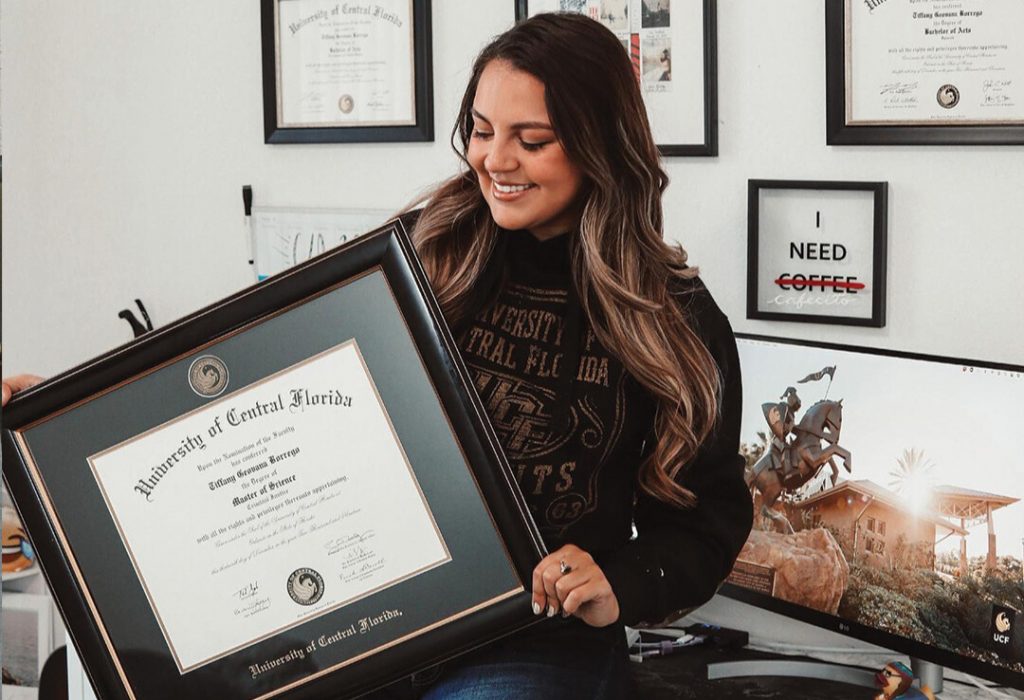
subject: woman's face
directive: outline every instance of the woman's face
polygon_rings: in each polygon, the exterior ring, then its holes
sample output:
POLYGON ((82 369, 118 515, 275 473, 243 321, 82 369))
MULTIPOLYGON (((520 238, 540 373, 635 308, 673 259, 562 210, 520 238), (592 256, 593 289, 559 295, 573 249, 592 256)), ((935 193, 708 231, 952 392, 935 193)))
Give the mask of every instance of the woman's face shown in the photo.
POLYGON ((583 182, 582 172, 569 159, 555 136, 545 105, 545 86, 536 76, 515 69, 507 61, 495 60, 486 65, 479 80, 472 109, 474 124, 467 155, 468 160, 477 175, 482 193, 497 225, 510 230, 526 229, 541 240, 566 232, 579 223, 579 196, 583 182))

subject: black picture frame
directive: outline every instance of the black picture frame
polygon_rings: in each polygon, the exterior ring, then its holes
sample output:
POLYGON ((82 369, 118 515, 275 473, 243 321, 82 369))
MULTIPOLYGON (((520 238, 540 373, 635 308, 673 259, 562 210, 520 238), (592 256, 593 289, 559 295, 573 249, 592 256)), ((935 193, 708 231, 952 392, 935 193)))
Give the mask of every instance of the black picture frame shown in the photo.
POLYGON ((264 118, 264 142, 268 144, 323 143, 429 142, 434 140, 431 0, 410 0, 413 12, 413 39, 415 124, 409 125, 279 127, 277 72, 277 43, 275 33, 275 7, 282 0, 260 0, 261 14, 262 69, 264 118))
POLYGON ((110 699, 354 697, 540 620, 532 612, 532 569, 546 552, 484 410, 401 222, 395 221, 15 395, 2 414, 3 477, 32 540, 40 565, 97 696, 110 699), (178 663, 111 511, 104 504, 97 481, 83 457, 184 415, 205 400, 176 375, 200 355, 216 352, 231 368, 228 396, 317 353, 316 347, 334 347, 338 339, 357 339, 387 415, 450 554, 449 561, 340 606, 307 616, 284 630, 249 641, 185 673, 178 663), (393 606, 404 610, 404 617, 370 630, 379 636, 318 648, 300 663, 287 663, 251 676, 251 668, 301 643, 393 606), (166 394, 145 389, 166 385, 176 389, 166 394))
MULTIPOLYGON (((657 143, 660 155, 671 157, 718 157, 718 135, 717 24, 717 0, 699 0, 702 4, 703 20, 702 36, 704 43, 702 48, 703 66, 703 136, 701 142, 687 143, 657 143)), ((516 23, 529 17, 529 0, 515 0, 515 11, 516 23)), ((652 120, 652 130, 658 142, 658 127, 652 120)))
POLYGON ((1024 125, 891 125, 848 125, 846 121, 847 104, 846 99, 847 85, 846 54, 847 50, 845 0, 826 0, 825 15, 826 49, 826 144, 832 145, 1024 145, 1024 125))
MULTIPOLYGON (((873 327, 884 327, 886 319, 886 287, 888 182, 750 179, 748 185, 747 306, 748 319, 801 322, 873 327), (853 191, 867 191, 873 194, 871 273, 872 296, 870 317, 858 316, 827 315, 816 313, 793 313, 765 311, 758 294, 762 274, 760 248, 761 238, 760 193, 764 190, 853 191)), ((836 283, 836 288, 844 283, 836 283)))

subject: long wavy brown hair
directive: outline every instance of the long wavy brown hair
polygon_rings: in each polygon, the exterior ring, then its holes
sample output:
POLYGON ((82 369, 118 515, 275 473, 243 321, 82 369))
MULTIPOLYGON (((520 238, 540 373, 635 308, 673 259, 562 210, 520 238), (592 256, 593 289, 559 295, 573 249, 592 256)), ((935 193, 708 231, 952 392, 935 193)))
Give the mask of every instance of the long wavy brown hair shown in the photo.
POLYGON ((471 312, 474 288, 500 236, 466 155, 473 126, 472 108, 481 72, 493 60, 505 61, 543 81, 547 111, 556 135, 569 158, 585 173, 582 213, 571 262, 572 276, 583 310, 597 338, 656 399, 655 443, 639 470, 639 487, 657 499, 685 508, 696 504, 696 496, 675 479, 714 426, 721 380, 712 357, 687 320, 684 302, 669 290, 692 287, 676 283, 697 276, 697 269, 686 266, 686 251, 663 241, 661 197, 668 181, 659 158, 632 63, 616 36, 597 22, 577 14, 539 14, 498 36, 477 56, 451 140, 464 166, 460 174, 436 186, 414 228, 413 241, 448 321, 455 326, 471 312))

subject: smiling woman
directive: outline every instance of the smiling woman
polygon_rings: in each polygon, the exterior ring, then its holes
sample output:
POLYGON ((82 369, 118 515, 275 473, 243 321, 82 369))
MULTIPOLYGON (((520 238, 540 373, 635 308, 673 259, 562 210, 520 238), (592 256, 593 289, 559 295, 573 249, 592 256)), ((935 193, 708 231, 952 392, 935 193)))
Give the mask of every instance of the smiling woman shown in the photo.
POLYGON ((659 622, 709 599, 728 572, 752 525, 751 502, 738 452, 740 381, 733 331, 679 247, 663 240, 661 197, 666 184, 632 62, 613 32, 579 14, 539 14, 495 38, 476 59, 452 136, 464 170, 436 187, 424 209, 404 215, 419 255, 536 524, 550 552, 533 569, 533 612, 547 617, 541 623, 385 690, 381 697, 466 698, 634 698, 622 625, 659 622))
POLYGON ((541 241, 566 232, 579 220, 581 204, 582 172, 568 157, 556 137, 546 110, 544 84, 535 76, 516 69, 509 61, 495 60, 488 64, 481 75, 472 110, 473 128, 467 158, 477 176, 481 191, 495 221, 500 227, 511 230, 527 230, 541 241))

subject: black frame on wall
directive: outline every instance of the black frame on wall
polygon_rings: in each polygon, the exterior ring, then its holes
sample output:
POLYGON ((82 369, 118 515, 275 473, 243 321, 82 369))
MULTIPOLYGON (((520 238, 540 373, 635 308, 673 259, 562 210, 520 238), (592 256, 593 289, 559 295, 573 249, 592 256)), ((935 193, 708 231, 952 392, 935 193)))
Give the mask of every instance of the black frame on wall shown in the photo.
POLYGON ((747 305, 747 318, 759 320, 771 320, 857 326, 884 327, 886 319, 887 235, 888 182, 876 182, 799 180, 775 180, 751 179, 748 183, 747 305), (760 224, 759 209, 761 189, 815 190, 842 190, 869 191, 874 193, 872 244, 872 312, 870 318, 836 316, 808 313, 781 313, 761 310, 758 297, 760 224))
POLYGON ((846 34, 845 3, 849 0, 826 0, 826 80, 827 98, 826 121, 826 141, 828 145, 1024 145, 1024 125, 917 125, 846 125, 846 92, 847 84, 846 61, 846 34))
MULTIPOLYGON (((662 156, 714 157, 718 155, 718 113, 717 54, 717 0, 701 0, 703 5, 703 60, 704 126, 702 143, 657 143, 658 149, 662 156)), ((517 23, 530 17, 528 0, 515 0, 515 15, 517 23)))
POLYGON ((373 126, 284 128, 278 126, 276 65, 277 61, 275 29, 275 6, 282 0, 261 0, 262 69, 264 116, 264 139, 266 144, 316 143, 430 142, 434 140, 431 0, 412 0, 414 45, 413 52, 415 71, 414 85, 416 121, 414 125, 396 126, 373 126))

